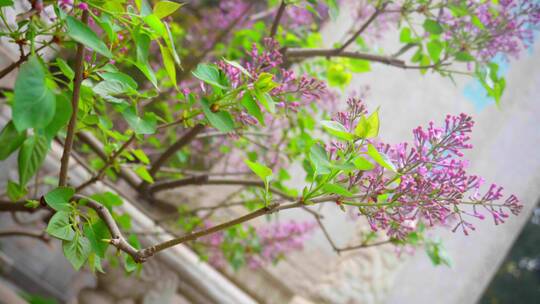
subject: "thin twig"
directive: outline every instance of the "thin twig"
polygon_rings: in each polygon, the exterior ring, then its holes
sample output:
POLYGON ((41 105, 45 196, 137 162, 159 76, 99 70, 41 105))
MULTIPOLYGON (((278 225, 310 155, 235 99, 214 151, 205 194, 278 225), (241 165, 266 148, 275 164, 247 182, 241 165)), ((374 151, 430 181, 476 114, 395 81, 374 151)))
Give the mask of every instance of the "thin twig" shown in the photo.
POLYGON ((115 161, 122 153, 133 141, 136 137, 134 133, 122 146, 109 157, 106 163, 98 172, 98 173, 88 180, 76 188, 76 192, 80 192, 81 191, 88 186, 94 183, 103 178, 107 170, 108 169, 113 165, 115 161))
POLYGON ((276 35, 278 27, 283 15, 287 5, 285 1, 286 0, 282 0, 277 12, 277 13, 272 24, 272 26, 270 32, 269 37, 272 38, 276 35))
MULTIPOLYGON (((76 126, 81 84, 83 79, 84 66, 83 61, 84 59, 85 47, 82 43, 78 43, 76 56, 75 69, 75 76, 73 86, 72 109, 72 114, 68 126, 66 138, 64 145, 64 150, 61 159, 61 164, 59 176, 59 186, 65 186, 67 181, 67 177, 70 155, 74 138, 76 126)), ((83 24, 87 24, 88 20, 88 10, 83 11, 81 20, 83 24)))
POLYGON ((337 54, 341 53, 360 36, 377 17, 383 12, 385 8, 389 3, 390 2, 386 2, 381 5, 381 8, 377 7, 374 12, 366 22, 339 48, 336 50, 337 54))
POLYGON ((204 130, 205 126, 201 124, 197 124, 180 137, 176 142, 163 152, 157 160, 153 162, 149 170, 149 174, 154 177, 161 167, 166 163, 168 159, 178 151, 195 139, 198 134, 204 130))
MULTIPOLYGON (((180 187, 190 185, 220 185, 243 186, 250 186, 254 187, 265 188, 265 184, 261 181, 251 180, 229 179, 212 179, 207 176, 209 175, 200 175, 177 180, 157 182, 152 185, 148 187, 148 192, 152 194, 161 191, 180 187)), ((280 190, 273 187, 269 187, 269 191, 286 199, 294 200, 295 198, 280 190)))
POLYGON ((365 248, 379 246, 391 243, 393 241, 391 240, 386 240, 384 241, 377 242, 371 243, 366 243, 358 245, 341 248, 338 249, 338 252, 342 252, 355 250, 365 248))
POLYGON ((288 58, 299 58, 303 59, 313 57, 325 57, 329 58, 334 57, 344 57, 356 59, 360 59, 375 62, 377 62, 397 67, 406 68, 405 62, 402 60, 387 56, 383 56, 359 52, 342 51, 338 53, 336 49, 310 49, 294 48, 290 48, 285 51, 285 56, 288 58))
POLYGON ((13 228, 15 229, 6 229, 0 230, 0 237, 21 237, 19 236, 27 237, 36 238, 41 240, 47 243, 50 239, 47 234, 43 230, 31 229, 17 228, 13 228))
MULTIPOLYGON (((11 64, 0 71, 0 79, 4 78, 4 77, 17 68, 23 63, 26 62, 32 53, 30 52, 27 54, 21 54, 20 58, 15 62, 11 63, 11 64)), ((36 53, 42 50, 54 42, 54 40, 50 40, 39 47, 35 50, 35 54, 36 53)))

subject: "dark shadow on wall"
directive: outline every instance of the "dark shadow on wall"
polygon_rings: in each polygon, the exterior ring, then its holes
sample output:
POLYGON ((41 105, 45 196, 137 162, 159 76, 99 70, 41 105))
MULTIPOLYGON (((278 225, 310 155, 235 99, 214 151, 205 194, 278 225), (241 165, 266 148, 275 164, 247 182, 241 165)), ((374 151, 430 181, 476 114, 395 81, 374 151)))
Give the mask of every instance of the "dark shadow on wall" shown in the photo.
POLYGON ((479 303, 484 304, 504 304, 509 303, 532 304, 540 303, 540 201, 530 219, 520 234, 517 240, 498 271, 484 293, 479 303))

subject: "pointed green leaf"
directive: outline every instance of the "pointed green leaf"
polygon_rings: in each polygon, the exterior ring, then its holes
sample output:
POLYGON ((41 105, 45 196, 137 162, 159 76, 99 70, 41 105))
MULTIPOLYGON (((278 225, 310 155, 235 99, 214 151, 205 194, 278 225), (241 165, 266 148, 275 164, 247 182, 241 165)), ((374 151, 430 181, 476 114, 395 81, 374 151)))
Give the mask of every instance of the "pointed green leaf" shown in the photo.
POLYGON ((195 77, 211 85, 224 89, 226 89, 226 86, 225 86, 220 83, 221 79, 220 77, 218 68, 212 65, 206 64, 199 64, 196 69, 192 73, 195 77))
POLYGON ((157 122, 156 117, 148 112, 146 112, 142 118, 138 116, 134 107, 127 107, 123 112, 122 110, 122 115, 129 125, 135 132, 137 134, 151 134, 155 133, 157 122))
POLYGON ((47 193, 44 197, 47 204, 52 208, 57 211, 70 211, 70 200, 75 193, 74 189, 70 187, 59 187, 47 193))
POLYGON ((75 235, 75 231, 74 231, 70 222, 70 215, 68 212, 60 211, 54 214, 49 221, 46 231, 51 236, 64 240, 68 240, 68 241, 73 239, 75 235))
POLYGON ((208 120, 211 125, 217 129, 223 132, 230 132, 234 130, 234 122, 231 116, 228 112, 223 111, 213 112, 212 111, 209 104, 207 99, 203 98, 202 97, 201 101, 203 112, 205 116, 208 120))
POLYGON ((396 168, 388 158, 387 156, 381 153, 371 144, 368 145, 368 150, 367 152, 370 157, 381 166, 391 171, 396 172, 396 168))
POLYGON ((12 153, 20 147, 24 141, 26 137, 26 132, 18 132, 15 127, 11 120, 0 132, 0 161, 5 159, 9 157, 12 153))
POLYGON ((41 165, 45 158, 48 151, 48 146, 46 138, 38 135, 33 135, 35 136, 28 137, 24 142, 20 150, 18 157, 18 161, 19 183, 22 186, 26 185, 28 181, 32 178, 41 165))
POLYGON ((355 129, 355 135, 359 138, 367 139, 377 137, 379 132, 379 120, 378 109, 368 117, 362 116, 355 129))
POLYGON ((352 140, 354 139, 354 135, 348 132, 344 126, 340 123, 336 121, 332 121, 324 120, 326 121, 321 121, 321 123, 323 127, 326 131, 327 132, 337 138, 348 141, 348 140, 352 140))
POLYGON ((67 33, 71 38, 80 43, 90 48, 96 52, 106 57, 110 58, 114 57, 105 44, 97 35, 92 29, 80 21, 73 17, 68 15, 66 18, 67 24, 67 33))
POLYGON ((424 22, 423 26, 426 32, 437 35, 441 34, 443 32, 443 28, 442 27, 437 21, 430 19, 426 19, 424 22))
POLYGON ((182 4, 176 2, 168 1, 158 1, 160 2, 156 3, 153 9, 153 13, 159 18, 162 19, 172 14, 182 6, 182 4))
POLYGON ((65 95, 61 94, 56 96, 56 108, 54 117, 52 121, 46 127, 43 131, 44 136, 49 140, 52 140, 61 129, 68 124, 72 113, 72 106, 70 101, 65 95))
POLYGON ((265 125, 264 118, 264 117, 259 106, 254 99, 251 94, 250 94, 245 93, 243 97, 241 103, 243 107, 247 110, 248 114, 249 114, 255 117, 263 126, 265 125))
POLYGON ((266 183, 270 181, 272 178, 273 173, 271 169, 268 167, 262 164, 250 161, 246 158, 244 161, 249 168, 263 181, 266 183))
POLYGON ((63 241, 63 249, 64 255, 67 259, 72 265, 74 269, 78 271, 84 264, 88 258, 91 252, 91 246, 89 241, 86 237, 76 234, 73 240, 67 241, 68 240, 63 241))
POLYGON ((311 147, 310 152, 310 158, 311 164, 312 164, 315 171, 314 175, 326 174, 330 173, 331 164, 328 158, 328 156, 325 150, 322 146, 316 144, 311 147))
POLYGON ((30 56, 27 62, 22 65, 19 71, 15 85, 14 91, 15 95, 13 103, 13 123, 18 131, 22 131, 31 128, 45 128, 52 120, 55 113, 55 96, 46 83, 46 78, 44 69, 36 56, 30 56))
POLYGON ((367 171, 374 169, 375 165, 366 159, 360 156, 357 156, 353 161, 353 163, 358 170, 367 171))
POLYGON ((337 184, 325 184, 322 189, 327 193, 333 193, 342 196, 346 197, 350 197, 353 196, 353 193, 352 193, 343 187, 337 184))
POLYGON ((101 258, 105 258, 105 254, 108 247, 110 243, 102 241, 105 239, 110 239, 111 235, 104 221, 98 218, 97 221, 91 225, 87 224, 84 225, 84 234, 88 239, 94 252, 101 258))

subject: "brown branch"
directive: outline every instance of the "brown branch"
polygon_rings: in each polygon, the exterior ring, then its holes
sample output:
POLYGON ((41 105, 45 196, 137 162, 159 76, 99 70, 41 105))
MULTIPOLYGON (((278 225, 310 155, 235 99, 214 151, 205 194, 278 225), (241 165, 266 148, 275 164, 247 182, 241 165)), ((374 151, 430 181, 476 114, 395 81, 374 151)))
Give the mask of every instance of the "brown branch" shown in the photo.
POLYGON ((126 241, 112 215, 107 208, 98 202, 90 198, 80 195, 76 195, 72 198, 78 201, 82 200, 86 201, 86 206, 94 210, 98 215, 105 223, 111 235, 111 239, 109 243, 118 249, 126 253, 132 257, 136 262, 140 263, 145 262, 147 258, 152 256, 153 252, 149 249, 138 250, 126 241))
MULTIPOLYGON (((86 132, 78 132, 77 135, 79 139, 90 147, 92 151, 94 151, 102 160, 107 161, 108 157, 104 150, 102 143, 90 133, 86 132)), ((130 169, 125 167, 120 167, 119 170, 118 175, 128 183, 132 188, 137 189, 141 182, 139 177, 130 169)))
MULTIPOLYGON (((32 53, 24 54, 22 53, 17 61, 12 63, 0 71, 0 79, 1 79, 17 68, 29 58, 32 53)), ((45 43, 35 50, 35 54, 36 53, 42 50, 54 42, 54 40, 51 40, 45 43)))
MULTIPOLYGON (((61 164, 59 176, 59 186, 65 186, 67 181, 67 173, 69 164, 69 160, 74 138, 77 119, 79 101, 81 84, 83 79, 84 66, 83 63, 85 50, 85 46, 81 43, 77 43, 77 49, 75 67, 75 73, 73 86, 72 109, 72 114, 68 126, 66 138, 64 145, 64 150, 61 159, 61 164)), ((86 25, 88 21, 88 10, 84 10, 82 16, 81 21, 86 25)))
POLYGON ((40 230, 21 228, 15 228, 13 229, 6 229, 0 230, 0 237, 21 237, 19 236, 27 237, 36 238, 41 240, 47 243, 50 239, 44 230, 40 230))
MULTIPOLYGON (((152 194, 161 191, 180 187, 190 185, 220 185, 243 186, 250 186, 254 187, 265 188, 265 184, 261 181, 251 180, 227 179, 211 179, 206 175, 195 176, 177 180, 157 182, 152 185, 148 187, 148 192, 152 194)), ((273 187, 269 187, 269 191, 283 198, 290 200, 294 200, 295 198, 280 190, 273 187)))
POLYGON ((217 44, 224 40, 227 36, 238 23, 242 20, 245 15, 252 7, 256 1, 251 1, 248 5, 240 15, 234 20, 224 29, 220 32, 212 42, 209 47, 205 48, 202 53, 197 56, 185 66, 183 73, 178 77, 180 82, 181 81, 186 78, 193 69, 215 48, 217 44))
POLYGON ((107 169, 111 167, 114 163, 116 159, 120 156, 123 151, 128 148, 128 147, 133 141, 136 137, 134 133, 122 146, 109 157, 106 163, 98 172, 98 173, 88 180, 76 188, 76 192, 79 192, 88 186, 94 183, 103 178, 107 169))
POLYGON ((340 248, 337 247, 331 236, 326 228, 322 222, 322 221, 319 216, 314 216, 316 220, 324 235, 328 242, 331 246, 334 251, 339 254, 340 252, 340 248))
POLYGON ((277 13, 272 24, 272 26, 270 32, 269 37, 273 38, 276 34, 278 29, 279 24, 285 11, 287 5, 285 1, 286 0, 282 0, 277 12, 277 13))
POLYGON ((268 206, 264 207, 240 217, 224 223, 206 229, 191 233, 147 248, 148 252, 159 252, 169 248, 186 242, 191 241, 210 234, 223 230, 228 228, 251 220, 264 215, 270 214, 279 210, 279 203, 275 203, 268 206))
POLYGON ((352 246, 340 248, 338 249, 338 253, 360 249, 371 247, 379 246, 391 243, 393 241, 391 240, 387 240, 383 241, 371 243, 368 243, 352 246))
POLYGON ((26 206, 26 202, 9 202, 1 201, 0 204, 0 212, 27 212, 31 213, 35 212, 39 209, 37 208, 31 208, 26 206))
POLYGON ((381 5, 381 8, 377 7, 374 12, 366 22, 339 48, 336 50, 337 54, 341 53, 360 36, 377 17, 383 12, 385 8, 389 3, 390 2, 386 2, 381 5))
POLYGON ((149 174, 153 177, 166 162, 172 156, 178 151, 195 139, 200 132, 204 130, 205 126, 201 124, 197 124, 181 136, 176 142, 163 152, 157 160, 153 162, 149 170, 149 174))
POLYGON ((369 61, 381 63, 402 68, 407 68, 406 63, 402 60, 387 56, 383 56, 359 52, 355 52, 345 51, 340 52, 336 49, 310 49, 293 48, 285 50, 285 56, 288 58, 299 58, 303 59, 313 57, 325 57, 329 58, 334 57, 343 57, 356 59, 360 59, 369 61))

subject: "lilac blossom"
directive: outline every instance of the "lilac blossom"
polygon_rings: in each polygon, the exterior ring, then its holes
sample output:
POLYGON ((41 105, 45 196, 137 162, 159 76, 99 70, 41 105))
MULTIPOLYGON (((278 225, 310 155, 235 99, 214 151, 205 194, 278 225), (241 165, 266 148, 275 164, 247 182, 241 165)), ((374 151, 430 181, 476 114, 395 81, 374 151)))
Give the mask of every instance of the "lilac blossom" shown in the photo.
MULTIPOLYGON (((470 221, 471 218, 484 219, 484 214, 490 215, 496 224, 503 223, 508 216, 508 212, 518 214, 523 207, 513 194, 500 203, 503 198, 503 188, 493 184, 481 195, 481 187, 484 181, 481 177, 466 173, 468 162, 463 159, 463 150, 471 149, 470 136, 474 123, 471 117, 465 114, 455 116, 447 115, 443 127, 438 127, 431 121, 426 128, 418 127, 413 130, 414 142, 391 145, 380 143, 376 144, 377 150, 387 156, 395 167, 398 174, 393 174, 378 164, 373 171, 360 171, 350 179, 350 187, 357 189, 363 203, 359 204, 350 203, 349 205, 358 206, 359 215, 364 215, 373 231, 384 230, 389 237, 396 239, 404 239, 421 222, 430 226, 454 224, 454 231, 459 228, 465 235, 476 228, 470 221)), ((337 114, 336 119, 350 129, 355 128, 356 118, 365 114, 365 107, 358 99, 350 99, 351 111, 337 114)), ((347 149, 345 145, 334 144, 329 147, 330 152, 347 149)), ((330 153, 337 157, 338 153, 330 153)))
MULTIPOLYGON (((287 222, 279 222, 272 224, 261 226, 257 228, 255 234, 258 241, 258 246, 252 248, 249 244, 253 243, 248 240, 241 241, 243 246, 246 263, 251 268, 258 268, 277 261, 281 259, 288 254, 295 251, 301 251, 304 247, 304 243, 318 225, 314 221, 300 222, 292 220, 287 222)), ((209 261, 213 266, 221 268, 227 266, 227 252, 224 252, 223 244, 226 238, 224 230, 201 238, 200 242, 207 248, 209 261)))

